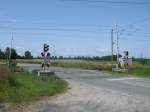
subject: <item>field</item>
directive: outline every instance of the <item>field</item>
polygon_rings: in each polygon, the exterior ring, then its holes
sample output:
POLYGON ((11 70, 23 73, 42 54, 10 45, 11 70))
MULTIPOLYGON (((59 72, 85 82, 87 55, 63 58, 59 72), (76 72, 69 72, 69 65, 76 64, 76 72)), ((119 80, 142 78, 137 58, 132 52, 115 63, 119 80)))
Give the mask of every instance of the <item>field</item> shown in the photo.
MULTIPOLYGON (((51 66, 61 67, 70 68, 76 68, 87 69, 96 70, 111 71, 111 62, 109 61, 95 61, 79 60, 52 60, 51 62, 51 66)), ((135 76, 147 78, 150 78, 150 61, 148 60, 143 61, 137 60, 138 61, 134 61, 132 66, 129 67, 129 72, 125 74, 129 74, 135 76)), ((40 59, 34 59, 32 60, 17 60, 19 64, 20 63, 28 63, 37 64, 41 64, 42 60, 40 59)))
POLYGON ((30 74, 27 72, 16 72, 12 74, 6 66, 4 66, 0 65, 0 102, 7 102, 18 103, 30 101, 36 100, 42 97, 43 96, 52 96, 56 94, 60 93, 66 90, 67 86, 67 82, 59 78, 54 75, 46 76, 42 76, 38 77, 34 74, 30 74))
MULTIPOLYGON (((51 66, 61 67, 70 68, 78 68, 85 69, 98 70, 107 71, 111 71, 111 62, 109 61, 95 61, 79 60, 63 60, 65 59, 61 60, 60 59, 56 60, 52 60, 51 62, 51 66)), ((150 77, 150 60, 136 60, 138 61, 134 61, 132 66, 129 67, 129 72, 125 74, 128 74, 140 77, 146 77, 146 78, 150 77)), ((40 59, 34 59, 30 60, 18 59, 17 62, 20 63, 24 63, 37 64, 41 64, 42 62, 42 60, 40 59)))
MULTIPOLYGON (((111 64, 110 62, 102 61, 94 61, 78 60, 52 60, 51 62, 51 66, 61 67, 70 68, 78 68, 85 69, 100 70, 111 70, 111 64)), ((24 60, 20 59, 16 61, 19 63, 24 63, 37 64, 41 64, 42 62, 42 60, 38 59, 28 60, 24 60)))

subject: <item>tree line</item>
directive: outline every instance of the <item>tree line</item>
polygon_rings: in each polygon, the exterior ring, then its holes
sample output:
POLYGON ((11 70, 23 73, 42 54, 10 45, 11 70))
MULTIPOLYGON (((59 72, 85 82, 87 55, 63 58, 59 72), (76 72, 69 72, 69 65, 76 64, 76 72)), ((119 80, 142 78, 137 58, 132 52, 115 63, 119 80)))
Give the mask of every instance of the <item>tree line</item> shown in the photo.
MULTIPOLYGON (((109 56, 101 56, 103 57, 97 56, 52 56, 49 58, 54 59, 68 59, 72 60, 70 59, 79 60, 101 60, 110 61, 111 59, 111 55, 107 55, 109 56)), ((25 51, 23 56, 19 55, 16 50, 17 49, 12 48, 11 51, 11 59, 42 59, 42 56, 33 57, 31 52, 29 51, 25 51)), ((0 48, 0 59, 8 59, 10 55, 10 49, 8 46, 5 50, 1 50, 0 48)), ((116 61, 117 57, 115 54, 113 57, 114 61, 115 59, 116 61)))
MULTIPOLYGON (((60 59, 64 60, 62 59, 66 60, 64 59, 77 60, 94 60, 92 61, 96 60, 94 61, 98 60, 102 60, 109 61, 111 60, 111 55, 107 55, 109 56, 101 56, 103 57, 97 56, 51 56, 51 59, 60 59)), ((113 59, 116 60, 117 58, 116 54, 115 56, 114 54, 113 59)))
POLYGON ((33 57, 30 51, 25 51, 24 55, 22 56, 17 53, 16 49, 7 47, 6 48, 5 50, 1 50, 0 48, 0 59, 10 59, 8 58, 15 59, 33 59, 33 57), (10 54, 11 54, 11 55, 10 56, 10 54))

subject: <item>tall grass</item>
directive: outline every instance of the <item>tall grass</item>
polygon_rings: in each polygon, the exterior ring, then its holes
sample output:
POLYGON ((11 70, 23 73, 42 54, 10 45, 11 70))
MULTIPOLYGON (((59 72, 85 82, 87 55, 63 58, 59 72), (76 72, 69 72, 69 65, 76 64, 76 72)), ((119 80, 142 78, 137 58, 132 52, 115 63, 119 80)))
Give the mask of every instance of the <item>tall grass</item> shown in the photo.
POLYGON ((9 68, 3 65, 0 65, 0 102, 4 100, 4 98, 5 100, 7 95, 6 88, 8 88, 9 84, 8 83, 8 78, 10 74, 10 72, 9 68))
POLYGON ((111 70, 111 64, 108 62, 101 62, 87 61, 56 61, 54 62, 50 65, 59 67, 74 68, 88 69, 97 70, 111 70))
POLYGON ((23 63, 36 64, 41 64, 42 63, 42 59, 17 59, 17 63, 23 63))
MULTIPOLYGON (((78 60, 52 60, 51 62, 51 66, 61 67, 72 68, 77 68, 86 69, 101 70, 109 70, 110 72, 111 68, 111 64, 110 62, 102 61, 94 61, 78 60)), ((42 62, 42 60, 41 59, 25 60, 19 59, 21 60, 17 60, 19 64, 20 63, 24 63, 35 64, 41 64, 42 62)))
POLYGON ((37 77, 36 74, 30 74, 27 72, 17 72, 13 74, 10 74, 9 70, 7 67, 3 66, 1 67, 0 65, 0 73, 4 75, 1 75, 0 84, 0 102, 10 102, 17 103, 29 101, 38 99, 42 96, 50 96, 54 95, 58 93, 60 93, 66 90, 67 86, 67 82, 53 75, 49 76, 43 76, 37 77))
MULTIPOLYGON (((111 71, 111 65, 110 61, 93 61, 77 60, 52 60, 51 62, 51 66, 63 67, 68 68, 76 68, 87 69, 98 70, 111 71)), ((143 62, 139 61, 135 61, 134 60, 133 65, 129 66, 129 70, 128 74, 144 77, 150 77, 149 73, 150 71, 149 72, 150 66, 150 62, 149 60, 143 60, 147 62, 142 63, 144 62, 142 61, 143 62)), ((28 63, 39 64, 43 61, 41 60, 37 59, 39 60, 19 60, 17 61, 28 63)))

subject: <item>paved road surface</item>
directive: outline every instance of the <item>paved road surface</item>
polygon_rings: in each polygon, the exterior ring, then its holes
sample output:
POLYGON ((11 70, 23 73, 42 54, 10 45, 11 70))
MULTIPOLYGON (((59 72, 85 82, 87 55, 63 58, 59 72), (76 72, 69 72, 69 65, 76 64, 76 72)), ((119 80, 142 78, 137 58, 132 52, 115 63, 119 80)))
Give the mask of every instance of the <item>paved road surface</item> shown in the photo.
MULTIPOLYGON (((150 80, 148 80, 132 77, 122 77, 111 75, 111 74, 98 71, 94 70, 89 70, 71 69, 55 67, 52 67, 51 70, 56 72, 56 74, 63 78, 72 83, 73 87, 77 87, 73 85, 81 85, 80 89, 82 94, 84 93, 85 94, 89 97, 93 96, 92 99, 90 99, 86 98, 86 96, 82 97, 78 93, 75 95, 79 95, 79 100, 80 98, 83 100, 93 100, 94 96, 99 99, 98 102, 100 99, 107 104, 108 104, 110 103, 108 98, 106 97, 110 97, 110 99, 114 99, 111 101, 114 102, 110 105, 114 105, 113 110, 107 105, 106 108, 108 109, 103 109, 103 111, 101 109, 99 105, 95 104, 96 105, 92 110, 90 109, 81 109, 82 105, 88 107, 89 103, 84 104, 84 102, 80 103, 81 108, 75 111, 76 112, 102 112, 105 110, 107 112, 134 112, 150 112, 150 108, 148 108, 150 103, 150 80), (125 101, 121 99, 126 99, 126 98, 123 97, 127 95, 127 99, 128 99, 126 103, 121 101, 125 101), (121 103, 123 103, 125 107, 121 107, 121 103), (98 97, 101 95, 104 99, 98 97), (104 95, 102 95, 103 91, 105 91, 104 95), (130 104, 136 105, 131 107, 132 106, 130 104), (87 94, 86 94, 87 92, 92 92, 87 94), (129 101, 128 100, 131 100, 131 102, 129 101), (108 101, 106 101, 104 100, 108 100, 108 101), (83 92, 86 91, 85 93, 83 92), (117 101, 114 100, 119 100, 117 101), (118 103, 115 102, 120 102, 118 103)), ((40 65, 28 64, 20 64, 24 69, 31 70, 40 69, 40 65)), ((45 112, 53 112, 58 111, 56 107, 49 104, 44 108, 46 108, 45 112)), ((60 112, 67 112, 67 110, 62 111, 62 107, 60 111, 60 112)), ((71 106, 69 106, 70 109, 74 108, 71 106)), ((80 88, 76 89, 79 90, 79 89, 80 88)), ((97 103, 96 99, 95 100, 97 103)))
MULTIPOLYGON (((150 98, 150 80, 140 79, 141 78, 127 77, 123 77, 113 76, 110 74, 102 72, 92 70, 88 70, 72 69, 62 68, 56 67, 52 67, 51 70, 56 72, 59 76, 65 79, 69 79, 78 81, 83 82, 88 84, 98 86, 96 87, 101 87, 115 90, 120 91, 121 91, 128 94, 129 95, 141 95, 141 96, 150 98)), ((30 70, 40 69, 40 65, 29 64, 25 65, 24 64, 20 64, 20 66, 23 66, 23 68, 30 70)))

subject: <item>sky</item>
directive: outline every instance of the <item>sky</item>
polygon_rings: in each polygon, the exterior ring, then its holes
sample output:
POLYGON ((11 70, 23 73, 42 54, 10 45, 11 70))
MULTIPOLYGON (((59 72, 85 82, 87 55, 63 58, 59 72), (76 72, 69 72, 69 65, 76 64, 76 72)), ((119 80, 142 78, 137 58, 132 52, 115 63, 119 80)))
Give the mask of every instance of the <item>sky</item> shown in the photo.
MULTIPOLYGON (((4 49, 8 46, 10 46, 12 34, 13 36, 13 46, 19 54, 23 55, 25 51, 30 50, 35 57, 41 54, 43 44, 46 43, 50 45, 50 51, 52 55, 63 56, 102 56, 111 54, 111 30, 117 28, 119 32, 119 50, 121 54, 125 50, 129 51, 130 56, 139 57, 143 56, 144 57, 150 58, 150 12, 150 4, 134 4, 134 2, 141 2, 137 0, 109 0, 111 1, 116 2, 128 1, 133 3, 130 4, 94 2, 89 2, 94 0, 84 1, 76 1, 54 0, 0 0, 0 49, 4 49)), ((149 0, 142 0, 142 2, 150 2, 149 0)), ((116 38, 116 34, 114 31, 114 38, 116 38)), ((116 46, 114 50, 116 54, 116 46)), ((96 1, 102 1, 100 0, 95 0, 96 1)))

